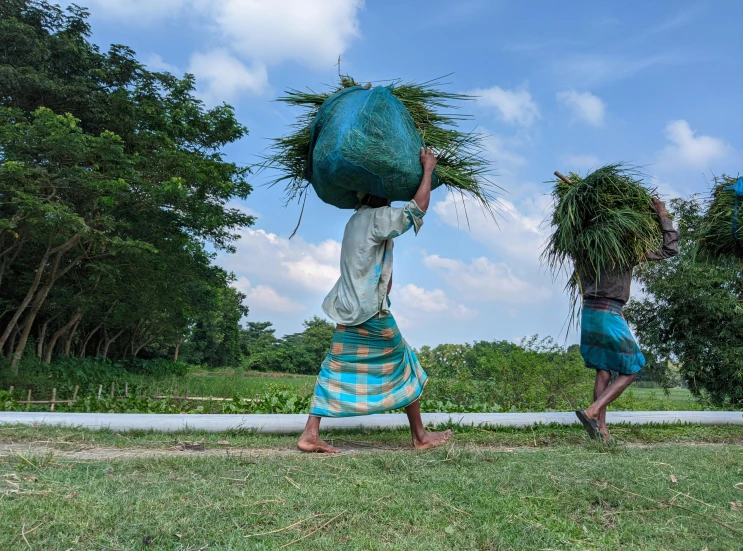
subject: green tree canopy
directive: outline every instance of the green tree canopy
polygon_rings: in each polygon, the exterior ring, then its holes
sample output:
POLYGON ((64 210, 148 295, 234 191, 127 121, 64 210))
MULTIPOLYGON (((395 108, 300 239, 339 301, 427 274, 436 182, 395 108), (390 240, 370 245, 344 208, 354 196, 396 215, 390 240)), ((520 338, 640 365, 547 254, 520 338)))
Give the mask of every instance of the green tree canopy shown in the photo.
POLYGON ((697 253, 697 242, 703 223, 702 205, 696 197, 689 200, 675 199, 671 204, 681 231, 680 254, 668 261, 645 264, 637 269, 636 276, 648 293, 641 299, 631 301, 626 310, 628 319, 633 326, 652 369, 664 371, 669 362, 677 363, 681 372, 694 395, 706 394, 716 405, 730 404, 736 406, 743 404, 743 261, 731 259, 710 260, 697 253))
POLYGON ((247 312, 242 305, 243 296, 230 289, 231 276, 211 264, 213 257, 206 247, 231 251, 237 228, 253 224, 253 218, 228 205, 234 199, 245 199, 252 189, 246 180, 247 170, 224 160, 221 148, 248 133, 227 104, 208 109, 194 95, 194 78, 149 71, 126 46, 114 45, 105 53, 91 43, 87 11, 74 5, 64 10, 45 1, 11 0, 0 3, 0 348, 16 366, 31 337, 38 341, 36 353, 47 360, 57 353, 136 355, 144 350, 160 353, 176 350, 192 329, 210 334, 211 344, 201 351, 207 361, 235 361, 239 346, 238 320, 247 312))

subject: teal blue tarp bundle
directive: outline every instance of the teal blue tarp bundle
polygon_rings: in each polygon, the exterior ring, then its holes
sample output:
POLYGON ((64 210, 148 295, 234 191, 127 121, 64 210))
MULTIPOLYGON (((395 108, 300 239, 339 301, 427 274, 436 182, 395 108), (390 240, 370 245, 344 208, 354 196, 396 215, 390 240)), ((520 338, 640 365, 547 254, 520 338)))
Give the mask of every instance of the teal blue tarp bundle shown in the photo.
MULTIPOLYGON (((358 192, 368 193, 395 201, 408 201, 413 198, 422 178, 422 170, 419 159, 420 149, 424 144, 408 111, 386 86, 368 89, 355 85, 339 91, 328 98, 320 108, 311 127, 307 177, 321 200, 340 208, 354 209, 359 203, 358 192)), ((434 173, 433 189, 441 185, 438 176, 434 173)))
POLYGON ((303 109, 290 133, 275 139, 261 168, 275 170, 277 175, 271 185, 281 183, 285 186, 286 202, 305 199, 309 190, 314 188, 322 200, 337 207, 350 209, 359 205, 358 193, 368 193, 402 201, 411 199, 420 183, 422 172, 419 159, 420 148, 424 145, 432 149, 438 160, 432 187, 446 186, 460 197, 468 195, 490 212, 495 208, 493 192, 497 187, 488 180, 491 162, 484 154, 483 134, 461 131, 456 127, 461 120, 472 120, 468 116, 455 114, 458 102, 474 99, 467 95, 445 92, 438 88, 444 84, 438 80, 421 83, 396 83, 392 86, 362 87, 350 76, 341 76, 339 84, 324 92, 289 90, 278 100, 303 109))

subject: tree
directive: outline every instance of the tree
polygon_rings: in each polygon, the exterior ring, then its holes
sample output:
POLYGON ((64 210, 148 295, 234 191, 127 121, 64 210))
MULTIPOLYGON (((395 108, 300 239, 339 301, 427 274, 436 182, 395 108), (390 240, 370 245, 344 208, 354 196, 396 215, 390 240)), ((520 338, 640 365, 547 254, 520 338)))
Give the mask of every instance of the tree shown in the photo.
POLYGON ((688 200, 679 199, 672 201, 672 208, 678 221, 681 234, 680 254, 668 261, 645 264, 637 269, 636 276, 645 289, 647 297, 629 302, 626 311, 649 362, 649 368, 664 372, 669 362, 677 363, 680 371, 693 393, 698 396, 704 394, 716 405, 740 406, 743 402, 743 262, 733 259, 709 260, 697 254, 697 241, 703 218, 702 206, 695 196, 688 200))
POLYGON ((235 357, 239 339, 235 320, 243 316, 242 297, 229 289, 230 275, 212 265, 206 246, 231 251, 237 228, 253 224, 253 218, 227 205, 232 199, 245 199, 252 189, 246 180, 248 171, 224 160, 220 148, 247 134, 228 104, 208 109, 194 95, 194 76, 179 77, 147 70, 128 47, 115 44, 104 54, 91 42, 86 10, 73 5, 64 11, 41 0, 7 0, 0 4, 0 348, 16 367, 32 334, 39 340, 36 353, 48 361, 55 354, 87 353, 124 355, 176 353, 186 334, 201 321, 202 328, 222 316, 222 350, 209 352, 214 361, 235 357))

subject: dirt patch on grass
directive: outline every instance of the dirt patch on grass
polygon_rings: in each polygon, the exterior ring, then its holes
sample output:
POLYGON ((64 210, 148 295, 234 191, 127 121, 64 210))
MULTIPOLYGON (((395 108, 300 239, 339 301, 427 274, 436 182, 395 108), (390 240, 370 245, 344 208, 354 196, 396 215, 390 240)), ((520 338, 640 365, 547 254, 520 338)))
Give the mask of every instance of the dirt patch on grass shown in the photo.
MULTIPOLYGON (((176 441, 158 446, 122 447, 96 446, 88 446, 77 443, 53 442, 43 442, 8 444, 0 444, 0 458, 10 456, 50 456, 81 461, 110 460, 120 460, 165 457, 210 457, 241 458, 289 455, 303 455, 293 447, 268 447, 264 448, 246 447, 233 447, 226 443, 222 445, 207 444, 203 442, 186 442, 176 441)), ((564 446, 547 447, 488 445, 470 444, 457 445, 455 442, 446 446, 453 454, 459 451, 471 451, 509 453, 532 453, 540 451, 564 452, 564 446)), ((343 455, 407 451, 411 453, 426 453, 415 451, 412 447, 391 445, 387 446, 339 439, 328 440, 341 451, 343 455)), ((736 444, 702 443, 628 443, 620 446, 628 448, 653 448, 674 446, 695 447, 716 447, 736 444)), ((329 457, 318 453, 315 457, 329 457)), ((601 446, 596 446, 595 452, 600 451, 601 446)))

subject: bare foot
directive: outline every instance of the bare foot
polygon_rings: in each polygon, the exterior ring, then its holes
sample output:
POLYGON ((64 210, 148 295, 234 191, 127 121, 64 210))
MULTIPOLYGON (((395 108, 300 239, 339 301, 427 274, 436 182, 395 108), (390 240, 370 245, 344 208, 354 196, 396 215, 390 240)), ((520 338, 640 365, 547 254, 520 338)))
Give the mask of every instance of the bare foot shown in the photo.
POLYGON ((420 450, 425 450, 437 447, 442 445, 448 441, 451 438, 452 434, 451 430, 447 430, 443 432, 425 432, 423 437, 421 438, 414 436, 413 441, 415 449, 420 450))
POLYGON ((297 444, 297 448, 301 451, 307 453, 332 453, 330 454, 340 453, 340 450, 334 448, 321 439, 317 436, 302 435, 297 444))

